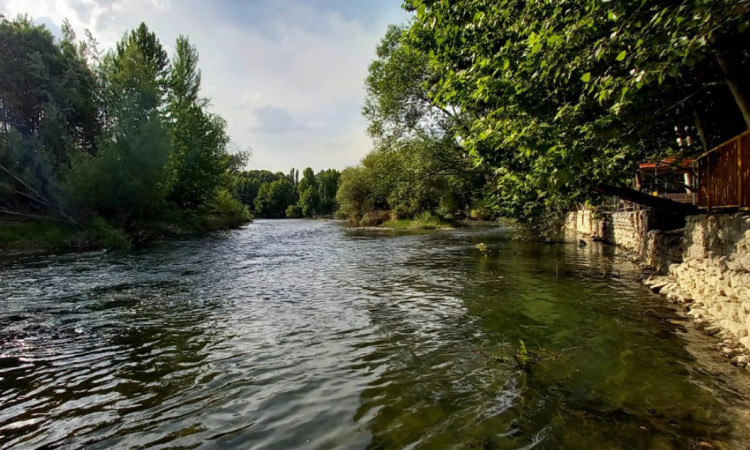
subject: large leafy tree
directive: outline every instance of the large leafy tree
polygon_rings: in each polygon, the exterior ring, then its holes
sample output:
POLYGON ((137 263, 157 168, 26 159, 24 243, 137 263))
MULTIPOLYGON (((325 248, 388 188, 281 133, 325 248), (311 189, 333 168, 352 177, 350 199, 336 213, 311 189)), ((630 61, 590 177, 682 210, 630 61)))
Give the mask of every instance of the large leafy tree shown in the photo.
POLYGON ((67 24, 63 24, 63 37, 59 44, 43 26, 34 25, 28 17, 20 17, 14 20, 0 19, 0 173, 0 207, 4 213, 21 214, 31 212, 45 215, 64 216, 62 200, 59 195, 57 179, 59 174, 64 171, 71 157, 80 152, 94 153, 100 130, 97 105, 92 93, 95 86, 94 76, 85 59, 73 43, 75 36, 67 24))
POLYGON ((162 107, 169 83, 169 59, 167 53, 154 33, 148 29, 145 23, 141 23, 138 28, 127 34, 105 58, 106 82, 108 105, 116 109, 128 106, 138 108, 143 111, 158 110, 162 107))
POLYGON ((295 185, 286 177, 282 177, 270 183, 265 183, 260 186, 258 193, 255 199, 255 212, 262 215, 273 217, 284 217, 287 208, 296 203, 297 198, 295 185))
POLYGON ((329 214, 334 212, 336 208, 336 200, 335 198, 339 185, 341 174, 338 170, 332 169, 320 171, 316 176, 316 179, 318 187, 318 194, 320 202, 320 212, 323 214, 329 214))
POLYGON ((422 211, 436 212, 441 203, 452 213, 466 209, 487 183, 488 173, 471 159, 460 144, 459 137, 466 126, 464 115, 450 105, 441 106, 431 100, 428 86, 437 79, 436 72, 430 68, 428 56, 420 50, 403 45, 403 28, 390 26, 377 49, 377 58, 371 63, 366 81, 367 97, 363 113, 369 124, 368 131, 375 141, 376 149, 363 160, 363 170, 371 175, 364 177, 349 177, 341 183, 366 179, 372 184, 368 204, 374 208, 393 209, 397 217, 410 217, 422 211), (460 186, 462 193, 454 192, 460 186))
POLYGON ((743 120, 746 99, 740 75, 748 69, 748 2, 744 0, 684 0, 668 5, 656 1, 624 2, 574 1, 546 2, 471 0, 448 2, 433 0, 408 0, 405 5, 417 14, 408 32, 408 45, 428 56, 436 78, 425 83, 433 103, 440 108, 457 108, 470 119, 469 127, 460 133, 460 143, 479 163, 491 166, 501 178, 497 198, 504 212, 525 218, 589 195, 589 189, 598 182, 624 183, 635 161, 665 153, 696 152, 747 127, 743 120), (695 136, 693 147, 675 148, 675 126, 695 136))
POLYGON ((179 206, 185 208, 196 208, 206 204, 214 198, 224 182, 223 175, 226 171, 230 162, 227 147, 229 140, 225 130, 225 123, 220 117, 212 115, 205 110, 206 100, 199 98, 201 74, 197 68, 198 60, 197 50, 191 45, 186 37, 180 36, 177 40, 175 53, 167 80, 169 102, 167 106, 168 119, 172 133, 172 146, 173 150, 168 167, 170 191, 169 198, 179 206))

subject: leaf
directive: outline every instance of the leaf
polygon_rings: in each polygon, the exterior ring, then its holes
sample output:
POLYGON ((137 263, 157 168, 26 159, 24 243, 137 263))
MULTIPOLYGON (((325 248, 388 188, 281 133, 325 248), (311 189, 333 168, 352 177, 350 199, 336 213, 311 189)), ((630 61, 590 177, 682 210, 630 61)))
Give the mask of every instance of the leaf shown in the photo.
POLYGON ((623 61, 627 55, 627 52, 624 50, 617 55, 616 60, 619 61, 623 61))
POLYGON ((586 83, 587 83, 590 81, 591 77, 591 73, 590 72, 586 72, 581 78, 582 81, 586 83))

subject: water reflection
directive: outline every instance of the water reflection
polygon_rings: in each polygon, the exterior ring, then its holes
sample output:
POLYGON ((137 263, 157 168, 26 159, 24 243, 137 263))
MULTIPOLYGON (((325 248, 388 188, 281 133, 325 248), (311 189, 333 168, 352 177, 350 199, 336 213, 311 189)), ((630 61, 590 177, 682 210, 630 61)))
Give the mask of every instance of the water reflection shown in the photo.
POLYGON ((0 259, 0 440, 0 447, 79 447, 364 448, 446 447, 515 448, 537 445, 542 448, 619 447, 640 448, 690 447, 707 441, 718 448, 742 448, 746 431, 741 414, 747 410, 747 376, 716 358, 709 339, 698 334, 658 298, 639 286, 634 269, 597 245, 584 246, 511 244, 494 229, 394 236, 353 235, 334 223, 306 221, 258 221, 247 228, 206 239, 163 243, 135 251, 0 259), (523 372, 512 359, 522 338, 531 352, 552 356, 523 372), (477 242, 488 242, 493 253, 485 258, 473 248, 477 242))
MULTIPOLYGON (((439 274, 442 284, 422 284, 412 279, 400 287, 398 273, 372 281, 380 286, 391 286, 398 297, 370 309, 372 320, 383 339, 367 344, 377 348, 368 359, 381 362, 377 377, 362 394, 362 404, 354 419, 373 414, 371 448, 467 446, 486 448, 518 448, 540 444, 546 448, 685 448, 706 445, 741 449, 747 432, 737 425, 738 413, 748 403, 741 399, 730 412, 722 407, 727 398, 737 399, 737 391, 732 388, 717 390, 713 380, 745 375, 730 367, 709 375, 693 369, 700 366, 683 335, 689 331, 670 307, 637 284, 638 273, 630 264, 615 258, 608 248, 561 245, 544 246, 492 241, 489 258, 472 251, 470 244, 437 256, 417 248, 403 264, 404 273, 439 274), (404 304, 440 304, 446 315, 438 319, 425 315, 408 320, 404 304), (519 347, 522 338, 531 352, 545 357, 526 371, 519 369, 512 356, 519 347), (432 333, 414 333, 415 323, 432 329, 432 333)), ((490 236, 468 236, 471 243, 490 241, 490 236)), ((427 248, 452 240, 441 238, 439 243, 427 239, 427 248)), ((430 310, 420 305, 418 311, 430 310)))

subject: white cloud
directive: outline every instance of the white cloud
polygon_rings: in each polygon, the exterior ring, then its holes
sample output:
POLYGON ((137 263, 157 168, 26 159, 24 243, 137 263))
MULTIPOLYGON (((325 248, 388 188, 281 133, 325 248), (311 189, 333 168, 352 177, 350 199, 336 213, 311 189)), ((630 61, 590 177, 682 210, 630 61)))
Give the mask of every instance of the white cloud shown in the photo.
POLYGON ((371 147, 360 112, 364 97, 363 82, 378 41, 389 23, 402 22, 408 17, 399 8, 401 0, 256 0, 249 2, 221 0, 0 0, 0 12, 12 17, 19 13, 27 13, 45 23, 60 23, 67 17, 81 37, 84 29, 90 29, 103 48, 111 48, 127 30, 135 28, 142 20, 153 30, 170 53, 178 34, 187 35, 199 51, 203 76, 203 94, 211 99, 212 110, 227 119, 229 135, 240 148, 253 148, 250 167, 286 170, 291 167, 340 168, 357 163, 371 147))

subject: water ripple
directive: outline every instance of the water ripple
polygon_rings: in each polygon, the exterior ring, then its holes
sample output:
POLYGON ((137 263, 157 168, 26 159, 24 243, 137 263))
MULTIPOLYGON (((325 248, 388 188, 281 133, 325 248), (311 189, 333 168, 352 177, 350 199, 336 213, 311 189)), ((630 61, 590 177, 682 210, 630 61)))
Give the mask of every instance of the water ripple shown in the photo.
POLYGON ((244 229, 201 239, 164 243, 131 252, 96 252, 0 260, 0 447, 147 448, 155 447, 296 448, 571 447, 601 442, 603 434, 636 448, 707 440, 731 447, 746 435, 730 414, 747 406, 742 387, 715 366, 698 364, 694 349, 707 341, 665 321, 644 319, 643 310, 674 314, 635 283, 636 272, 596 246, 539 246, 510 243, 495 229, 461 230, 450 233, 373 236, 351 234, 332 222, 295 221, 258 221, 244 229), (565 353, 524 373, 512 360, 520 337, 536 352, 584 345, 588 351, 565 353), (473 250, 477 242, 487 242, 497 250, 497 257, 484 257, 473 250))

